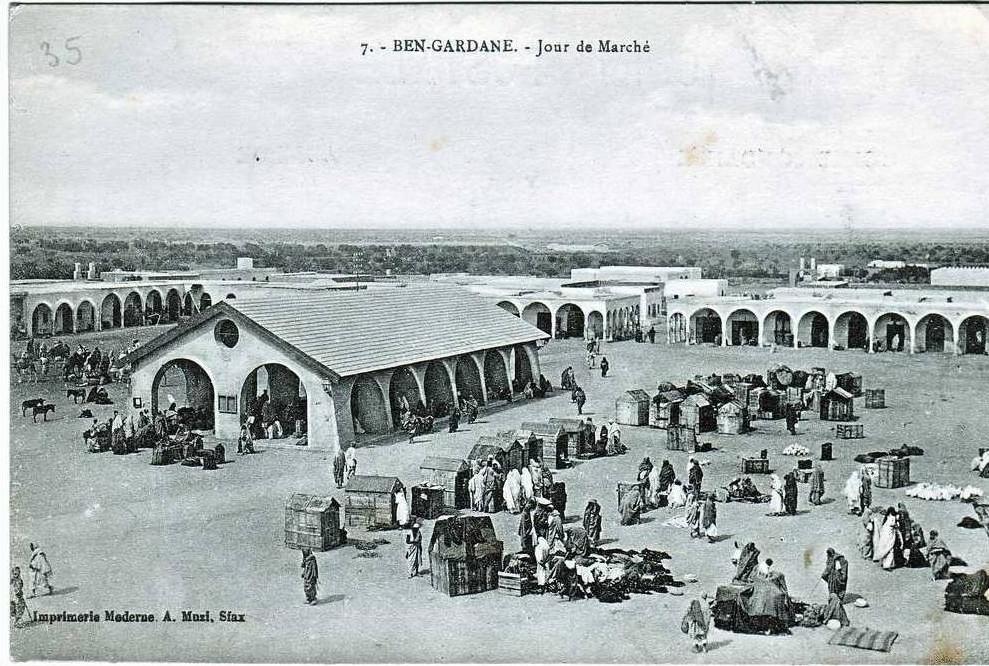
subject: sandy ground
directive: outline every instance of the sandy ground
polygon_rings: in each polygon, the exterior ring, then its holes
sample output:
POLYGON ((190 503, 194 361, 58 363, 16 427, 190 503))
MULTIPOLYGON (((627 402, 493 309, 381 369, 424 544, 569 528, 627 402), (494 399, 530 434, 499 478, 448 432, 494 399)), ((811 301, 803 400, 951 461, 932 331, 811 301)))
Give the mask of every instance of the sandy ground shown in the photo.
MULTIPOLYGON (((796 350, 727 349, 619 343, 604 347, 613 369, 606 380, 583 369, 578 342, 554 342, 541 354, 545 374, 555 382, 564 366, 573 364, 589 398, 587 408, 596 421, 613 414, 615 398, 628 387, 653 390, 659 381, 683 381, 699 372, 764 372, 772 363, 862 372, 867 387, 886 388, 887 410, 858 410, 868 438, 856 441, 833 440, 832 423, 804 421, 800 436, 788 437, 782 422, 756 422, 757 431, 745 436, 704 435, 717 449, 706 456, 705 486, 723 486, 736 474, 740 459, 768 447, 774 468, 788 470, 795 462, 778 454, 793 441, 818 453, 821 441, 835 441, 836 462, 824 463, 832 503, 811 508, 802 484, 798 517, 768 518, 764 505, 720 504, 718 527, 732 537, 716 544, 693 542, 684 531, 662 526, 667 509, 649 512, 643 525, 619 527, 615 491, 617 482, 633 480, 640 458, 670 459, 679 474, 685 474, 687 453, 665 451, 665 431, 625 427, 628 456, 588 461, 556 475, 567 484, 570 517, 578 516, 589 498, 598 498, 604 509, 603 537, 617 547, 666 549, 674 575, 696 574, 700 582, 686 585, 684 596, 638 595, 616 606, 591 600, 566 602, 553 595, 512 598, 493 592, 451 599, 431 589, 428 577, 406 578, 401 532, 376 533, 390 542, 378 548, 379 558, 358 558, 352 545, 318 555, 321 573, 320 604, 304 606, 298 552, 283 546, 284 501, 293 492, 335 494, 328 455, 276 448, 235 460, 214 473, 180 466, 150 467, 148 451, 127 456, 85 454, 80 433, 87 425, 54 382, 40 391, 59 405, 54 421, 41 425, 20 417, 20 401, 39 394, 39 385, 12 386, 11 479, 11 558, 26 570, 29 540, 41 542, 54 565, 57 594, 27 601, 38 612, 126 611, 176 615, 182 610, 229 610, 246 614, 246 623, 36 624, 12 633, 12 655, 17 659, 316 661, 877 662, 989 662, 989 618, 943 612, 943 582, 932 583, 927 570, 884 571, 859 557, 855 543, 860 520, 847 514, 840 491, 856 453, 914 442, 928 452, 912 461, 912 479, 989 486, 967 468, 989 425, 984 389, 989 379, 989 358, 796 350), (794 597, 824 601, 823 583, 815 588, 829 545, 848 555, 851 591, 870 600, 870 608, 846 607, 853 625, 901 633, 890 654, 828 646, 829 630, 796 628, 790 637, 749 636, 711 630, 711 653, 696 656, 678 626, 690 600, 730 580, 732 542, 754 540, 785 574, 794 597)), ((425 455, 465 456, 479 436, 518 426, 521 421, 576 414, 568 396, 561 395, 488 415, 460 432, 363 448, 359 453, 361 472, 398 475, 409 487, 420 480, 418 466, 425 455)), ((953 552, 973 565, 989 561, 986 532, 956 528, 958 520, 973 513, 969 505, 906 499, 903 490, 874 490, 877 505, 904 501, 924 529, 939 529, 953 552)), ((493 518, 507 551, 517 550, 516 517, 501 513, 493 518)), ((757 486, 766 491, 769 478, 756 476, 757 486)), ((103 419, 114 407, 99 407, 103 419)))

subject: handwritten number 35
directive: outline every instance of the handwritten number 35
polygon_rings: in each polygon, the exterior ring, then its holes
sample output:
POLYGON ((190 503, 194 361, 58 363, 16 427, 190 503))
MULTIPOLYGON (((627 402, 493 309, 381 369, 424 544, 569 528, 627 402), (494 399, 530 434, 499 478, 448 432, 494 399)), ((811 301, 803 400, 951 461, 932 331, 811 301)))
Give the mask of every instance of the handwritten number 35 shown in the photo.
MULTIPOLYGON (((63 56, 64 62, 69 65, 78 65, 82 60, 82 49, 72 43, 81 38, 77 36, 66 39, 64 43, 64 51, 68 54, 63 56)), ((42 42, 40 46, 44 56, 48 58, 48 65, 53 68, 59 66, 63 61, 53 51, 49 42, 42 42)))

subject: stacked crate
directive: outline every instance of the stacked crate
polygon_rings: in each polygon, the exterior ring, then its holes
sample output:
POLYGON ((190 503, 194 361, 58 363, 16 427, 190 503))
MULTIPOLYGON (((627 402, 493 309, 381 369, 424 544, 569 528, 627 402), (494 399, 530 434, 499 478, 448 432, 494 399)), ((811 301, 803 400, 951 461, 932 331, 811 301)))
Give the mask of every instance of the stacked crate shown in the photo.
POLYGON ((876 481, 876 486, 882 488, 897 488, 905 486, 910 483, 910 461, 909 457, 886 457, 878 459, 878 475, 876 481))
POLYGON ((865 408, 870 409, 880 409, 885 408, 885 393, 884 389, 865 389, 865 408))

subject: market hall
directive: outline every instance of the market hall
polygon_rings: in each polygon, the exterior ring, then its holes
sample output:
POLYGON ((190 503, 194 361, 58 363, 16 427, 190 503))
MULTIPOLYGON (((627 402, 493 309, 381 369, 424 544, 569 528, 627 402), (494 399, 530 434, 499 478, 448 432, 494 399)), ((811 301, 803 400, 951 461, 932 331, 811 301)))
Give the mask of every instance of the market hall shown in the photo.
POLYGON ((288 428, 298 439, 304 433, 307 447, 331 451, 399 430, 402 405, 423 407, 438 415, 460 398, 471 397, 480 404, 514 393, 540 375, 537 344, 548 335, 482 298, 456 287, 432 284, 289 293, 279 298, 250 298, 218 303, 129 354, 122 362, 130 367, 132 408, 163 412, 171 406, 195 413, 200 429, 212 430, 220 440, 235 440, 260 400, 292 413, 288 428))

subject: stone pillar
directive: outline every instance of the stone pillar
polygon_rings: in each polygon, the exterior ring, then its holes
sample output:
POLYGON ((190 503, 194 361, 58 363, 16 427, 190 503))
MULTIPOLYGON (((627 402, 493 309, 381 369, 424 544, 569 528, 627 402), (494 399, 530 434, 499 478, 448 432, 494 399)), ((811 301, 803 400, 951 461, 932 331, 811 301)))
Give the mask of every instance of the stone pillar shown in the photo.
POLYGON ((514 357, 514 351, 510 348, 498 348, 496 351, 501 357, 504 363, 506 378, 508 382, 508 387, 511 392, 514 393, 514 386, 515 376, 513 359, 514 357))
POLYGON ((915 353, 916 339, 916 326, 912 326, 909 320, 908 321, 904 316, 905 332, 909 337, 908 351, 910 355, 915 353))
POLYGON ((479 399, 480 404, 485 405, 488 403, 488 397, 486 381, 484 369, 484 352, 472 352, 469 356, 477 367, 482 395, 479 399))
POLYGON ((424 363, 420 363, 408 366, 416 382, 418 389, 419 397, 423 404, 425 405, 427 401, 424 385, 426 371, 428 364, 424 363))
POLYGON ((456 379, 456 358, 445 358, 440 361, 447 371, 451 388, 453 404, 459 404, 459 390, 456 379))
MULTIPOLYGON (((335 422, 336 438, 333 448, 334 452, 339 448, 345 448, 355 441, 355 436, 351 406, 351 399, 352 391, 355 381, 354 377, 346 377, 331 386, 332 396, 327 396, 323 386, 324 379, 320 378, 320 384, 311 391, 307 388, 307 401, 322 403, 325 396, 330 398, 335 422)), ((312 421, 314 407, 309 406, 310 432, 313 428, 312 421)), ((320 427, 324 424, 319 422, 320 427)))
POLYGON ((873 345, 875 321, 867 320, 867 353, 874 353, 874 349, 873 345))

